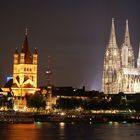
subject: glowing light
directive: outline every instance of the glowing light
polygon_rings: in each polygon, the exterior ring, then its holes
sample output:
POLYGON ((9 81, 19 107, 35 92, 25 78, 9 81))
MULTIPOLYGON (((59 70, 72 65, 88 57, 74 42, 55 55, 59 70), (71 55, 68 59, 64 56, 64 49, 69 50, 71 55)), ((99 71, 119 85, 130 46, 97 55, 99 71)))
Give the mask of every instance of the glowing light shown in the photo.
POLYGON ((41 128, 42 127, 42 123, 41 122, 37 122, 34 124, 38 127, 36 128, 41 128))
POLYGON ((63 116, 67 113, 64 112, 61 112, 60 115, 63 116))
POLYGON ((60 128, 64 128, 65 124, 64 122, 60 122, 60 128))

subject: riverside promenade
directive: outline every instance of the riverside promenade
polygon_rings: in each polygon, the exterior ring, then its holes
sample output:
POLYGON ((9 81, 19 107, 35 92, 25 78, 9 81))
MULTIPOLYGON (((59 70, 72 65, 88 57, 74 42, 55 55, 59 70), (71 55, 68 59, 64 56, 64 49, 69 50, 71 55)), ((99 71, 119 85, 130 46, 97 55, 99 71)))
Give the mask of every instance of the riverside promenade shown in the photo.
POLYGON ((53 113, 43 114, 35 114, 34 116, 34 120, 37 122, 89 122, 98 123, 115 122, 123 122, 133 123, 140 122, 140 113, 134 112, 126 112, 110 113, 101 113, 81 112, 66 112, 62 111, 62 112, 53 113))
POLYGON ((47 113, 39 112, 19 112, 13 111, 15 112, 2 111, 4 112, 0 112, 0 123, 25 123, 44 122, 69 122, 94 123, 102 123, 111 122, 130 123, 140 123, 140 113, 136 112, 132 112, 118 111, 115 112, 115 111, 111 113, 112 112, 105 112, 99 111, 95 112, 81 111, 83 112, 71 111, 63 111, 47 113))

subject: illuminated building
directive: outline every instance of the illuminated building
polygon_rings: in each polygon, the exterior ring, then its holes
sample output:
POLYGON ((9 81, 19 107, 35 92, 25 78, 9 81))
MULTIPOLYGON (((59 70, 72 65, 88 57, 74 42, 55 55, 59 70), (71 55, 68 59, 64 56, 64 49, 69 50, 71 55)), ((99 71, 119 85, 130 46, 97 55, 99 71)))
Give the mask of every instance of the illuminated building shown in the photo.
POLYGON ((24 100, 25 95, 28 94, 34 94, 34 93, 37 89, 37 74, 38 58, 38 54, 36 48, 34 51, 33 55, 31 55, 28 44, 28 39, 27 30, 26 30, 24 42, 22 47, 21 52, 17 52, 19 51, 16 49, 14 54, 13 71, 13 81, 12 90, 14 94, 15 98, 15 104, 17 104, 21 106, 21 108, 26 104, 24 100), (19 100, 24 101, 24 103, 21 103, 19 100), (16 97, 18 97, 18 101, 17 99, 16 101, 16 97))
POLYGON ((105 52, 104 59, 103 73, 102 86, 104 93, 109 94, 114 94, 120 92, 128 93, 133 93, 140 92, 140 48, 137 60, 137 65, 135 68, 134 61, 134 54, 130 39, 128 23, 128 20, 126 20, 126 27, 125 31, 124 40, 120 49, 118 46, 116 40, 115 30, 114 23, 114 19, 112 19, 112 24, 109 42, 105 52))

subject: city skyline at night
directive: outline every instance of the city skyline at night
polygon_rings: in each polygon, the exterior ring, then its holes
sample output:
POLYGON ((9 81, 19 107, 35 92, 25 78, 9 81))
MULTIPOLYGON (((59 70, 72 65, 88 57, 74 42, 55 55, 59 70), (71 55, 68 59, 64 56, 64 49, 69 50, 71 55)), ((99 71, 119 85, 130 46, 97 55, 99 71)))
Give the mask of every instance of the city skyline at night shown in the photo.
MULTIPOLYGON (((101 90, 102 79, 103 61, 104 52, 108 42, 109 38, 111 22, 112 17, 114 17, 117 37, 117 43, 120 48, 123 41, 125 22, 127 18, 129 21, 129 27, 131 34, 131 41, 134 51, 138 52, 138 46, 140 39, 140 31, 139 27, 140 23, 139 13, 140 11, 139 6, 139 2, 135 0, 134 1, 130 0, 129 2, 125 0, 113 1, 110 0, 106 1, 101 0, 85 1, 73 1, 75 0, 67 1, 47 1, 35 1, 31 0, 29 1, 23 0, 25 1, 16 1, 12 2, 2 1, 0 7, 1 11, 0 16, 2 20, 0 24, 0 31, 1 29, 0 38, 0 62, 1 66, 0 73, 0 86, 3 86, 6 82, 6 77, 12 74, 12 70, 13 54, 16 47, 21 48, 25 29, 27 27, 29 31, 29 40, 30 48, 33 53, 34 47, 38 49, 39 60, 38 73, 38 86, 46 85, 47 79, 45 72, 47 69, 47 62, 48 56, 51 56, 51 64, 53 73, 52 76, 52 83, 57 86, 66 86, 70 85, 76 87, 80 87, 85 86, 89 89, 101 90)), ((135 58, 137 57, 138 53, 135 54, 135 58)))

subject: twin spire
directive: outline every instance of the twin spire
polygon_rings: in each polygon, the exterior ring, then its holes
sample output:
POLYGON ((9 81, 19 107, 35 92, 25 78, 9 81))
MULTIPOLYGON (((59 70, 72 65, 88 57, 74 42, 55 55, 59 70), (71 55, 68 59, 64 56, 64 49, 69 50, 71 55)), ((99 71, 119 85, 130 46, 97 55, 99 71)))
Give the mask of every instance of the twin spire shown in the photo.
MULTIPOLYGON (((110 37, 109 42, 109 46, 107 47, 112 48, 116 48, 117 47, 116 38, 115 27, 114 22, 114 18, 112 18, 112 23, 110 37)), ((129 30, 128 24, 128 20, 126 20, 126 27, 125 31, 124 44, 129 47, 131 47, 130 39, 129 30)))
POLYGON ((114 18, 112 18, 112 23, 110 37, 109 42, 109 46, 107 47, 112 48, 116 48, 117 46, 116 40, 115 27, 114 22, 114 18))
POLYGON ((125 33, 124 44, 129 47, 131 47, 130 39, 129 30, 128 24, 128 20, 126 20, 126 28, 125 33))
MULTIPOLYGON (((131 58, 131 62, 128 62, 133 64, 129 64, 133 66, 134 64, 133 60, 134 62, 134 57, 133 50, 131 45, 130 36, 129 29, 128 20, 126 20, 126 24, 124 38, 123 44, 122 48, 123 46, 128 48, 129 52, 128 50, 127 55, 125 51, 125 53, 127 56, 127 58, 130 54, 131 58)), ((108 48, 117 48, 116 38, 115 29, 114 22, 114 18, 112 18, 112 23, 110 36, 109 41, 108 48)), ((139 49, 137 63, 137 65, 140 69, 140 43, 139 45, 139 49)))

